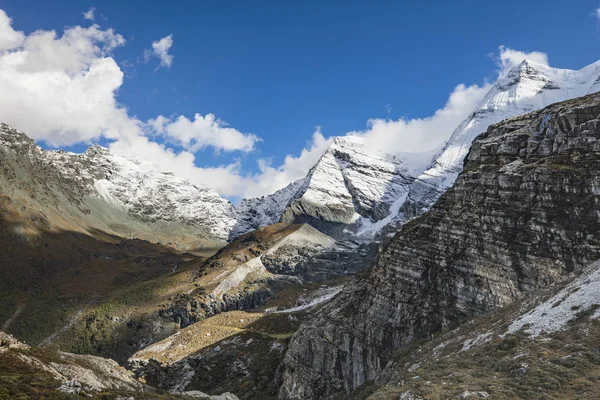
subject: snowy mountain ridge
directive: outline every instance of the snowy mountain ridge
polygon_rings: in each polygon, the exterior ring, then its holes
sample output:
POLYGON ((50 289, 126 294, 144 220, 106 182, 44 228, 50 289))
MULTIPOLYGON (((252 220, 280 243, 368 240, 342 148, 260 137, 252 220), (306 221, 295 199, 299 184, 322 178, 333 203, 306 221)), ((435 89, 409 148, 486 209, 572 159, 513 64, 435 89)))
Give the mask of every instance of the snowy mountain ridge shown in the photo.
POLYGON ((146 223, 162 222, 193 226, 219 240, 229 240, 251 230, 283 220, 299 222, 309 218, 315 226, 319 222, 337 224, 344 229, 350 223, 355 234, 371 237, 374 225, 377 229, 399 210, 399 200, 404 198, 414 178, 403 161, 396 157, 367 147, 361 137, 335 137, 331 146, 305 177, 270 195, 259 198, 245 199, 235 206, 212 190, 191 183, 170 173, 161 172, 153 164, 121 155, 95 144, 82 154, 42 149, 23 133, 4 125, 0 132, 0 146, 15 150, 18 142, 21 149, 18 153, 43 164, 60 176, 62 189, 75 194, 103 200, 111 207, 121 210, 133 219, 146 223))
POLYGON ((115 210, 119 210, 134 220, 143 223, 173 223, 194 227, 195 234, 204 234, 208 238, 226 240, 231 230, 237 221, 235 210, 230 202, 220 197, 215 191, 195 185, 172 174, 158 171, 152 164, 123 156, 97 145, 91 146, 86 152, 79 154, 64 151, 44 150, 22 132, 3 124, 0 127, 0 151, 7 151, 23 164, 30 163, 37 166, 36 174, 43 180, 72 201, 81 202, 90 198, 104 201, 108 206, 100 206, 98 218, 111 222, 109 216, 113 216, 115 210))
POLYGON ((600 61, 591 64, 579 70, 559 69, 535 62, 525 60, 497 81, 471 114, 455 130, 440 153, 433 159, 429 167, 419 175, 411 187, 398 219, 405 220, 418 215, 433 205, 442 193, 452 186, 462 168, 463 162, 476 136, 486 131, 489 126, 506 119, 531 112, 554 103, 586 95, 600 90, 600 61))
POLYGON ((474 138, 495 123, 558 102, 600 90, 600 61, 579 70, 558 69, 526 60, 498 80, 467 119, 457 127, 444 147, 426 168, 414 161, 426 155, 395 156, 370 148, 363 138, 356 136, 337 137, 305 177, 270 195, 246 200, 235 206, 212 190, 191 183, 172 174, 159 171, 151 164, 120 155, 98 145, 91 146, 85 153, 78 154, 61 151, 43 150, 24 134, 5 125, 0 126, 0 146, 26 154, 29 160, 36 159, 60 175, 66 186, 62 189, 101 200, 138 221, 153 223, 171 223, 193 227, 213 238, 228 240, 256 228, 278 222, 307 222, 328 233, 370 239, 387 226, 394 227, 428 209, 455 181, 474 138))
POLYGON ((330 147, 309 172, 304 182, 283 213, 282 220, 289 222, 308 222, 318 227, 328 230, 337 226, 338 231, 369 237, 374 233, 374 225, 398 211, 393 208, 407 195, 409 186, 414 180, 406 163, 399 158, 386 153, 369 148, 362 137, 347 136, 336 137, 330 147))
POLYGON ((230 202, 222 198, 213 190, 195 185, 172 174, 158 171, 152 164, 120 155, 95 144, 82 154, 54 151, 43 151, 44 158, 50 164, 55 166, 65 176, 77 177, 86 181, 90 194, 100 197, 111 204, 126 211, 140 220, 154 222, 158 220, 171 221, 201 226, 218 239, 228 239, 228 233, 236 223, 235 214, 230 202))

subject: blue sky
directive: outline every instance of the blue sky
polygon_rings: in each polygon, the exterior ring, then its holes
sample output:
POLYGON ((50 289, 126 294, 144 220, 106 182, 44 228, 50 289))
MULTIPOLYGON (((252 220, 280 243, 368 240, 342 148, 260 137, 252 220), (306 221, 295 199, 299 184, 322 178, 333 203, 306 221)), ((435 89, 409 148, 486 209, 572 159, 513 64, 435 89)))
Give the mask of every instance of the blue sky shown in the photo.
MULTIPOLYGON (((128 115, 144 122, 162 116, 176 118, 181 115, 191 120, 197 112, 204 116, 211 113, 242 134, 253 134, 260 138, 250 151, 224 150, 217 145, 191 149, 184 144, 155 135, 151 140, 177 151, 192 152, 197 167, 216 167, 236 164, 238 176, 260 174, 258 160, 268 158, 274 168, 280 168, 286 155, 298 156, 303 148, 310 150, 316 126, 327 137, 365 129, 369 119, 426 118, 444 106, 458 84, 481 86, 496 79, 499 67, 495 61, 501 45, 524 52, 539 51, 547 54, 552 67, 578 69, 598 59, 599 27, 595 11, 600 5, 599 1, 512 1, 494 2, 472 1, 451 2, 443 1, 208 1, 169 2, 151 1, 64 1, 0 0, 0 7, 12 20, 12 28, 27 35, 36 30, 55 30, 60 37, 65 27, 99 25, 99 30, 113 28, 126 42, 111 49, 110 54, 125 76, 114 95, 121 108, 126 107, 128 115), (143 58, 153 43, 170 34, 173 42, 167 53, 173 57, 171 66, 160 67, 159 57, 143 58), (82 12, 95 7, 94 21, 84 19, 82 12)), ((110 143, 115 138, 98 136, 60 145, 80 152, 90 142, 110 143)), ((242 190, 224 190, 216 185, 216 189, 233 198, 243 195, 242 190)), ((45 135, 41 132, 34 136, 42 141, 45 135)))

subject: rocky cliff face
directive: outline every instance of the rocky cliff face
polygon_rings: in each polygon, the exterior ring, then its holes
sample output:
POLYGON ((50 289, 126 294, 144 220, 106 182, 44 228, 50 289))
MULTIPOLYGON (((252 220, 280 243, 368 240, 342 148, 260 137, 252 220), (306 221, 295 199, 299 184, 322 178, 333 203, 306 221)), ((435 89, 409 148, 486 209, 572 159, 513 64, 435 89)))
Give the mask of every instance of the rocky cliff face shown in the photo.
POLYGON ((380 254, 376 263, 296 332, 285 358, 284 382, 280 392, 280 398, 322 398, 337 392, 348 392, 377 377, 396 350, 407 346, 416 339, 427 338, 445 328, 454 327, 472 317, 510 303, 532 289, 542 287, 600 257, 600 234, 597 229, 600 213, 600 94, 555 104, 542 110, 494 125, 475 140, 462 172, 452 189, 445 193, 429 212, 406 225, 380 254))
POLYGON ((374 260, 375 246, 360 246, 351 242, 339 243, 307 224, 297 225, 278 223, 245 234, 237 238, 206 261, 195 280, 196 289, 172 297, 173 304, 160 312, 162 317, 176 321, 182 328, 211 316, 231 310, 246 310, 258 308, 277 292, 286 287, 326 281, 355 273, 369 261, 374 260))
POLYGON ((599 316, 600 296, 600 271, 597 261, 576 277, 572 276, 547 288, 535 291, 511 305, 486 314, 454 329, 437 335, 431 340, 412 346, 410 351, 401 351, 394 355, 372 387, 377 390, 367 398, 373 400, 402 399, 425 400, 460 399, 533 399, 549 398, 559 400, 568 400, 579 397, 593 399, 600 397, 600 387, 595 381, 600 365, 597 340, 600 330, 599 316))
POLYGON ((408 169, 400 159, 385 153, 369 149, 360 137, 347 136, 335 138, 332 145, 311 170, 283 213, 282 222, 306 222, 326 232, 330 232, 341 236, 345 233, 354 233, 360 236, 370 237, 397 212, 407 193, 408 187, 414 179, 408 169))
POLYGON ((430 167, 419 176, 410 187, 406 202, 403 204, 399 218, 405 220, 417 216, 431 207, 443 193, 453 185, 463 166, 463 161, 475 137, 486 130, 488 126, 506 119, 534 111, 554 103, 600 91, 600 62, 593 63, 577 71, 552 68, 545 65, 525 60, 520 65, 513 68, 508 74, 497 81, 470 116, 457 127, 441 152, 434 158, 430 167))

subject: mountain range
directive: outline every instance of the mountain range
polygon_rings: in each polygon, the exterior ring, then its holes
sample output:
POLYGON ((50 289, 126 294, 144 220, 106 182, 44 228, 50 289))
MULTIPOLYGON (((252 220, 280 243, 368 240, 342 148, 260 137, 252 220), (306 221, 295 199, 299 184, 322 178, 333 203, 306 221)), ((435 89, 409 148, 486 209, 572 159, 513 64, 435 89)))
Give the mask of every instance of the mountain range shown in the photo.
POLYGON ((82 154, 42 150, 23 134, 4 125, 0 126, 0 138, 4 152, 9 149, 55 173, 55 178, 63 182, 54 184, 53 191, 64 189, 71 202, 76 201, 80 210, 89 210, 89 220, 101 213, 103 219, 93 221, 94 226, 131 236, 131 224, 135 225, 142 239, 148 234, 168 234, 170 242, 189 248, 197 244, 188 243, 194 237, 218 241, 229 240, 253 229, 280 221, 307 222, 337 237, 372 238, 393 221, 396 226, 426 211, 455 181, 474 138, 494 123, 538 109, 553 103, 588 94, 600 89, 600 61, 578 71, 557 69, 526 60, 498 80, 465 121, 457 127, 441 151, 427 165, 426 161, 417 166, 407 157, 391 155, 371 148, 358 136, 337 137, 305 177, 270 195, 257 199, 245 199, 236 207, 210 189, 194 185, 169 173, 162 173, 147 162, 130 159, 95 145, 82 154), (121 223, 124 217, 129 222, 121 223))
POLYGON ((431 160, 431 154, 386 154, 359 135, 336 137, 305 177, 266 197, 245 199, 235 205, 214 191, 95 144, 81 154, 41 148, 22 131, 0 123, 0 320, 4 333, 0 332, 0 396, 12 398, 25 389, 34 398, 55 394, 105 398, 326 399, 531 398, 594 398, 600 395, 598 348, 590 336, 598 331, 600 238, 597 231, 600 200, 600 60, 578 71, 553 68, 526 60, 500 78, 431 160))

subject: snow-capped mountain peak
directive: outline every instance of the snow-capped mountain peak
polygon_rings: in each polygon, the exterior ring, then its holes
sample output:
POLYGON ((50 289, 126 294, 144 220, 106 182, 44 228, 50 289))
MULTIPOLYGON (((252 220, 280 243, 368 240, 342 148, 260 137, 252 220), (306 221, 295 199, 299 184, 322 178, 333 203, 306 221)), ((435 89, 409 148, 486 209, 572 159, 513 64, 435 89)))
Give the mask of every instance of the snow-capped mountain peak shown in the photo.
POLYGON ((290 202, 283 215, 282 220, 308 222, 327 231, 337 227, 358 233, 368 235, 373 223, 385 219, 392 211, 393 203, 407 194, 407 188, 414 179, 401 159, 381 151, 369 148, 361 137, 355 136, 336 137, 328 149, 308 174, 301 187, 290 202))
POLYGON ((455 130, 440 153, 433 160, 428 169, 419 175, 411 187, 406 201, 398 218, 403 219, 414 217, 433 205, 444 191, 452 186, 462 168, 464 160, 475 137, 485 131, 490 125, 508 118, 528 113, 554 103, 585 95, 600 90, 600 60, 579 70, 559 69, 525 59, 497 81, 471 114, 455 130))
POLYGON ((213 190, 193 184, 184 179, 167 172, 160 171, 153 164, 124 156, 113 152, 95 144, 82 154, 46 151, 46 158, 64 174, 89 178, 90 193, 100 197, 110 204, 123 210, 140 220, 154 222, 161 220, 201 226, 212 236, 222 239, 227 239, 230 231, 236 220, 231 203, 221 197, 213 190))

